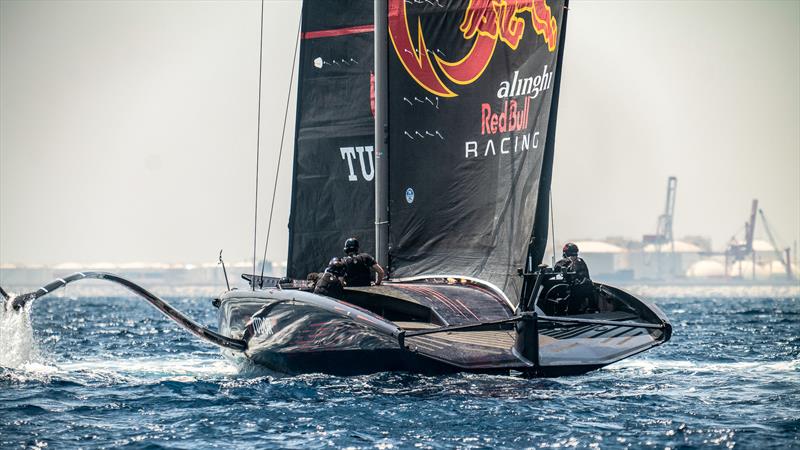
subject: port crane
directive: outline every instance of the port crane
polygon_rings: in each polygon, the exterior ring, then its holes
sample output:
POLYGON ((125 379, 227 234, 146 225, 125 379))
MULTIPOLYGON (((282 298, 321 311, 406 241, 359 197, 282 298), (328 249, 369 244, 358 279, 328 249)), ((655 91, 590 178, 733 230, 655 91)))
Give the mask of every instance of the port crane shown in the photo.
POLYGON ((751 206, 751 212, 748 220, 745 224, 745 238, 744 243, 739 244, 734 241, 730 244, 726 252, 733 262, 741 261, 750 256, 754 257, 753 244, 756 222, 756 216, 758 209, 758 200, 753 198, 751 206))
MULTIPOLYGON (((670 176, 668 180, 665 206, 664 211, 658 218, 656 233, 652 235, 643 235, 643 244, 654 244, 655 252, 659 267, 658 266, 659 276, 662 272, 660 252, 665 244, 669 244, 670 254, 674 255, 675 248, 674 244, 673 227, 673 221, 675 208, 677 181, 676 176, 670 176)), ((674 272, 674 257, 670 257, 670 273, 674 272)))
POLYGON ((757 218, 757 214, 760 216, 765 232, 769 239, 777 260, 780 261, 786 271, 787 276, 789 280, 795 279, 791 265, 791 253, 788 247, 781 251, 778 245, 768 221, 762 209, 758 208, 758 200, 753 198, 749 219, 745 224, 745 236, 744 243, 738 243, 733 238, 726 251, 726 273, 730 264, 742 261, 748 258, 752 258, 752 276, 755 280, 756 264, 756 253, 753 247, 754 236, 757 218))
POLYGON ((764 229, 769 239, 775 253, 776 259, 781 262, 786 272, 788 279, 790 280, 794 279, 791 264, 791 258, 790 248, 786 247, 782 253, 779 248, 770 227, 765 215, 762 209, 759 209, 758 211, 763 223, 764 229))

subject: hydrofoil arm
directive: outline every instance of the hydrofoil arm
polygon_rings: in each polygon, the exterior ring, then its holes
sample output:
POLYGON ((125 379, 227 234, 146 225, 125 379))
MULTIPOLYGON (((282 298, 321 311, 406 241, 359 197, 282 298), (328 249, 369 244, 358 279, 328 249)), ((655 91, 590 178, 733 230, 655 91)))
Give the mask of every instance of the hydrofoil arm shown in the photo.
POLYGON ((105 272, 78 272, 63 278, 56 279, 35 291, 12 297, 0 287, 0 293, 4 298, 4 307, 8 308, 10 305, 15 311, 23 308, 26 304, 52 292, 73 282, 85 279, 96 279, 107 280, 121 285, 148 302, 186 330, 198 337, 218 346, 239 351, 244 351, 248 348, 245 341, 224 336, 201 325, 191 319, 148 290, 120 276, 105 272))

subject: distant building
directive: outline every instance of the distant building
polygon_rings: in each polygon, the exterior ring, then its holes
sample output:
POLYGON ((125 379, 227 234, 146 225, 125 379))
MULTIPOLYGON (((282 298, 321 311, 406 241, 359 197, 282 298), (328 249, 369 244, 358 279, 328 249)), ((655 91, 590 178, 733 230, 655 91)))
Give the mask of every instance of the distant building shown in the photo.
POLYGON ((624 267, 626 263, 626 249, 608 242, 588 240, 573 241, 580 248, 580 255, 586 262, 589 267, 591 275, 596 278, 608 278, 617 276, 617 271, 624 267))
MULTIPOLYGON (((7 287, 22 287, 33 288, 38 287, 57 278, 61 278, 76 272, 85 271, 111 272, 150 288, 156 288, 160 286, 175 286, 222 287, 226 286, 222 267, 216 262, 193 264, 142 263, 138 262, 116 264, 108 262, 90 263, 74 263, 68 262, 51 266, 0 264, 0 285, 7 287)), ((231 287, 247 283, 241 280, 241 274, 253 272, 253 261, 233 261, 225 263, 231 287)), ((264 276, 282 276, 285 272, 286 262, 273 263, 268 261, 264 267, 264 276)), ((256 273, 261 274, 261 263, 256 264, 256 273)), ((87 281, 83 283, 92 283, 95 281, 87 281)))
POLYGON ((629 255, 630 264, 636 279, 649 280, 667 280, 679 278, 683 278, 688 268, 701 259, 704 249, 695 244, 681 240, 677 240, 671 243, 644 245, 639 251, 633 252, 629 255))
MULTIPOLYGON (((570 240, 579 247, 581 257, 586 261, 592 278, 600 281, 605 280, 610 280, 627 279, 633 277, 628 268, 628 250, 621 246, 609 242, 596 240, 570 240)), ((545 263, 550 264, 552 255, 548 253, 544 259, 545 263)), ((556 256, 555 261, 561 259, 560 249, 556 256)))
POLYGON ((704 259, 697 261, 691 265, 690 265, 685 274, 687 278, 694 279, 724 279, 726 275, 725 270, 725 265, 724 260, 720 260, 720 257, 715 259, 704 259))

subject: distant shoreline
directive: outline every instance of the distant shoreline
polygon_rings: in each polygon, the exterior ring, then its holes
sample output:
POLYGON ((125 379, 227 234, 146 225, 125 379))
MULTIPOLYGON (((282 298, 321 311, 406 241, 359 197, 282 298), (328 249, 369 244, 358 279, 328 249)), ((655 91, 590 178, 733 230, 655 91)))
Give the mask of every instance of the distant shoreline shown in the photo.
MULTIPOLYGON (((800 281, 779 280, 703 279, 644 280, 616 280, 597 277, 594 281, 615 286, 639 295, 653 299, 666 298, 800 298, 800 281)), ((186 268, 179 266, 167 269, 144 268, 138 269, 107 269, 141 285, 155 294, 166 297, 213 297, 225 291, 226 285, 221 266, 215 266, 186 268)), ((17 293, 31 291, 54 279, 63 277, 79 270, 68 270, 42 267, 38 268, 0 268, 0 285, 9 291, 17 293)), ((126 297, 134 295, 123 288, 99 280, 88 280, 73 284, 53 295, 64 297, 126 297)), ((241 278, 241 274, 252 272, 252 266, 244 267, 228 267, 229 282, 232 288, 249 289, 248 283, 241 278)), ((286 272, 282 266, 268 266, 271 270, 265 271, 268 276, 281 276, 286 272)))

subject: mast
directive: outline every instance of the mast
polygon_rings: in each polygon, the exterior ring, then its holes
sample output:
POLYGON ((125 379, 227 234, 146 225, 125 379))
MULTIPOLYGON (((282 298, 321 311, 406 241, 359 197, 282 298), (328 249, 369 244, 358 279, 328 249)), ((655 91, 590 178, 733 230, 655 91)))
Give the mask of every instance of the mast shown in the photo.
POLYGON ((388 270, 388 230, 389 226, 388 209, 388 163, 388 123, 387 119, 388 107, 388 73, 387 36, 388 0, 374 0, 374 66, 375 88, 375 116, 374 120, 375 152, 375 223, 376 261, 388 270))
MULTIPOLYGON (((564 0, 562 20, 558 43, 554 87, 551 103, 552 104, 549 118, 543 159, 533 227, 529 241, 525 272, 531 273, 535 271, 535 265, 541 263, 547 245, 550 190, 552 176, 557 118, 564 47, 566 35, 567 21, 569 6, 569 0, 564 0)), ((533 287, 531 278, 525 277, 522 288, 521 301, 529 297, 533 287)))

